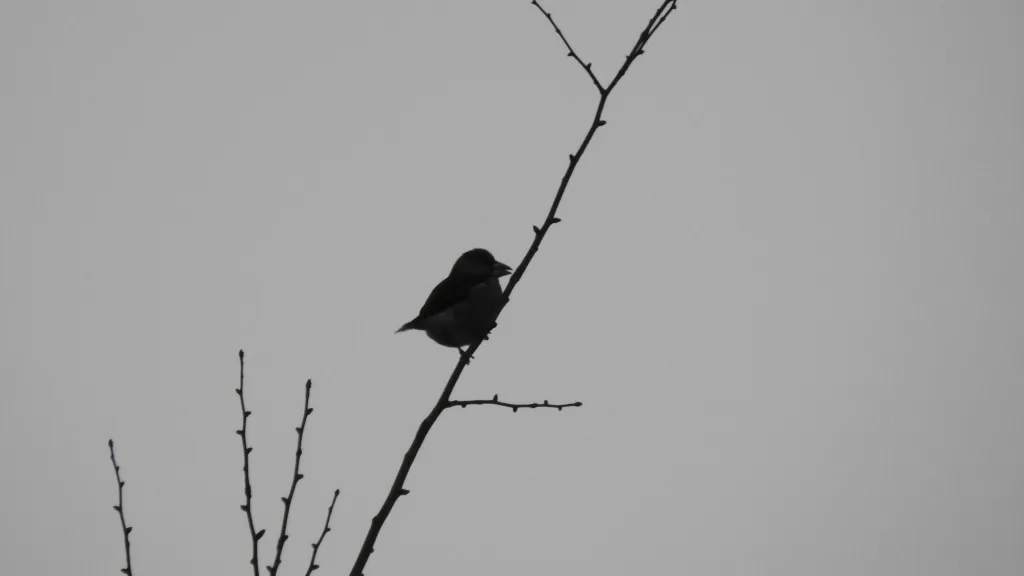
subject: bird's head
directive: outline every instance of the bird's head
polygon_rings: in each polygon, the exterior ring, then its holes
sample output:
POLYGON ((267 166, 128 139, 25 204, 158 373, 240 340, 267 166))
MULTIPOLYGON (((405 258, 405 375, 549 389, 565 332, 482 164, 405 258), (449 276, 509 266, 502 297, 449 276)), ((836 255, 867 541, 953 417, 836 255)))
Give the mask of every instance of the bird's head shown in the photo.
POLYGON ((512 269, 507 265, 497 261, 490 252, 485 249, 477 248, 466 252, 459 257, 452 268, 452 274, 481 277, 489 277, 498 278, 510 274, 512 269))

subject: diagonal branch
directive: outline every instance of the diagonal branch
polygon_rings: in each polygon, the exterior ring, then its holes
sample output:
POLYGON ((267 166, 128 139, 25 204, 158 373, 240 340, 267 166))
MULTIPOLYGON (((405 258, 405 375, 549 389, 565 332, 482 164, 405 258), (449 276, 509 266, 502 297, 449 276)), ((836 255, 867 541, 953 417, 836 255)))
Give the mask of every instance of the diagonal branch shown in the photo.
MULTIPOLYGON (((522 277, 551 226, 562 221, 556 215, 564 193, 580 159, 586 151, 598 128, 606 124, 602 117, 605 106, 612 91, 645 47, 653 32, 657 30, 670 12, 675 9, 676 0, 664 0, 651 20, 641 33, 638 40, 611 82, 604 89, 571 47, 570 53, 588 72, 601 91, 592 122, 576 152, 569 155, 569 164, 563 176, 543 225, 539 227, 534 226, 534 239, 525 256, 510 277, 503 293, 504 300, 502 308, 508 304, 511 293, 522 277)), ((399 497, 409 494, 404 485, 416 457, 432 427, 444 410, 454 405, 450 399, 453 390, 467 364, 482 343, 482 339, 471 344, 461 356, 436 403, 418 428, 412 443, 405 455, 387 496, 378 513, 372 518, 370 527, 350 572, 350 576, 361 576, 381 530, 399 497)), ((549 14, 541 10, 554 26, 553 20, 549 14)), ((568 45, 560 30, 555 26, 560 37, 568 45)), ((535 0, 530 2, 540 7, 535 0)))
POLYGON ((497 394, 492 399, 470 400, 450 400, 447 407, 465 407, 471 405, 492 405, 510 408, 514 413, 521 409, 555 408, 560 412, 563 408, 572 407, 582 407, 582 402, 576 402, 564 404, 550 404, 546 399, 541 403, 519 404, 515 404, 499 401, 497 394))
POLYGON ((305 387, 305 397, 303 414, 300 426, 295 429, 298 436, 292 483, 287 497, 282 498, 284 509, 282 523, 273 564, 266 567, 270 576, 276 576, 280 564, 284 546, 288 536, 286 531, 290 512, 290 508, 298 482, 305 476, 299 472, 302 453, 302 444, 308 416, 314 411, 309 406, 311 387, 311 380, 307 380, 305 387))
POLYGON ((414 461, 430 430, 440 415, 448 406, 449 398, 471 355, 480 346, 480 340, 471 345, 456 366, 436 404, 418 428, 412 444, 403 459, 395 479, 377 515, 372 518, 371 524, 355 562, 350 572, 350 576, 362 576, 364 568, 374 549, 374 545, 381 529, 399 497, 410 493, 404 488, 404 484, 414 461))
POLYGON ((642 51, 648 39, 649 40, 665 21, 670 13, 678 8, 677 0, 672 0, 671 4, 662 6, 656 14, 657 21, 651 28, 644 41, 644 45, 640 47, 642 51))
POLYGON ((341 491, 336 489, 333 496, 332 501, 328 509, 326 520, 322 531, 317 541, 312 544, 312 552, 308 568, 307 567, 306 576, 310 576, 315 570, 319 569, 319 565, 315 564, 317 554, 322 544, 327 533, 331 530, 330 523, 336 501, 341 491))
POLYGON ((584 63, 576 51, 572 47, 558 26, 553 19, 552 14, 544 10, 537 0, 531 0, 531 3, 537 7, 548 20, 569 51, 568 56, 574 58, 586 72, 600 93, 604 93, 606 90, 600 82, 592 70, 592 63, 584 63))
POLYGON ((264 534, 265 530, 256 531, 252 513, 252 492, 249 469, 249 455, 252 450, 247 441, 247 422, 251 412, 246 410, 244 398, 244 351, 239 350, 240 370, 240 386, 235 390, 239 397, 242 414, 242 428, 235 431, 242 439, 243 455, 244 490, 246 501, 240 508, 246 513, 252 544, 252 556, 250 562, 253 568, 254 576, 259 576, 258 549, 258 543, 264 534))
POLYGON ((116 479, 118 483, 118 504, 113 507, 119 515, 123 533, 126 562, 126 567, 120 571, 127 576, 132 576, 132 572, 129 535, 133 527, 127 526, 123 508, 123 488, 126 483, 122 480, 119 472, 120 468, 116 460, 114 450, 114 443, 112 439, 107 441, 110 453, 110 458, 114 468, 116 479))
POLYGON ((627 56, 624 63, 608 86, 607 90, 608 94, 615 87, 625 74, 634 61, 643 53, 647 43, 672 11, 677 10, 677 0, 664 0, 640 35, 633 48, 627 56))

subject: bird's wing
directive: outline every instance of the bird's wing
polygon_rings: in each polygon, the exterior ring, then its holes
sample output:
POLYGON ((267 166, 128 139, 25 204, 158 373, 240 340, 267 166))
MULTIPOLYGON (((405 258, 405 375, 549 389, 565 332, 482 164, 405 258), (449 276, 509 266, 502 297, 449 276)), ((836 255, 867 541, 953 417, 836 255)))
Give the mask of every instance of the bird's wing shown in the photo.
POLYGON ((418 318, 420 319, 432 316, 468 299, 474 288, 486 281, 486 278, 469 277, 461 275, 450 275, 439 283, 432 291, 420 311, 418 318))

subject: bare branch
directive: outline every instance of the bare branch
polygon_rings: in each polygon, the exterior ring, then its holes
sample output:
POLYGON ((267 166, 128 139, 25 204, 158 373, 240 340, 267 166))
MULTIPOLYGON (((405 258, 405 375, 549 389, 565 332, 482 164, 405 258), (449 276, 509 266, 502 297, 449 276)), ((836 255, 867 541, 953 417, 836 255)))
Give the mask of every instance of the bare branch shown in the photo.
POLYGON ((288 536, 286 531, 290 512, 290 507, 293 500, 297 484, 303 477, 299 470, 302 453, 302 444, 307 418, 313 411, 309 404, 311 389, 311 380, 307 380, 305 387, 305 397, 303 414, 300 426, 295 429, 298 436, 292 483, 287 497, 282 498, 284 509, 281 528, 278 540, 274 562, 266 568, 271 576, 276 576, 280 564, 284 546, 288 536))
POLYGON ((406 495, 410 492, 403 487, 413 463, 429 431, 440 415, 448 406, 448 401, 458 379, 476 348, 480 345, 479 341, 471 345, 462 356, 446 385, 438 401, 418 428, 412 444, 403 459, 395 479, 377 515, 372 518, 370 527, 351 570, 349 576, 362 576, 364 568, 372 552, 381 528, 400 496, 406 495))
MULTIPOLYGON (((670 13, 678 8, 677 0, 673 0, 664 12, 660 16, 657 22, 651 28, 644 43, 644 47, 646 45, 646 41, 649 40, 665 21, 670 13)), ((664 4, 661 8, 665 8, 664 4)))
POLYGON ((246 410, 244 398, 244 351, 239 350, 240 370, 240 386, 235 390, 239 397, 242 415, 242 428, 235 431, 242 439, 243 455, 244 490, 246 501, 240 508, 246 513, 252 544, 252 556, 250 562, 253 568, 254 576, 259 576, 258 549, 258 543, 264 534, 265 530, 256 531, 254 524, 252 512, 252 492, 249 469, 249 455, 252 450, 247 441, 247 422, 251 412, 246 410))
POLYGON ((628 70, 632 64, 639 56, 643 54, 647 43, 672 11, 677 10, 677 0, 664 0, 640 35, 634 47, 626 57, 625 61, 608 86, 606 95, 615 87, 628 70))
POLYGON ((127 526, 124 513, 123 496, 123 488, 126 483, 122 480, 119 472, 120 468, 116 460, 114 450, 114 443, 112 439, 107 441, 110 453, 110 458, 113 465, 118 486, 118 504, 113 507, 119 515, 123 533, 126 562, 126 567, 120 570, 127 576, 132 576, 132 571, 129 534, 131 533, 133 527, 127 526))
POLYGON ((499 400, 496 394, 492 399, 470 400, 452 400, 448 402, 448 407, 465 407, 471 405, 494 405, 509 408, 515 413, 519 409, 553 408, 560 411, 564 408, 571 407, 582 407, 582 402, 576 402, 564 404, 550 404, 546 399, 541 403, 517 404, 507 403, 499 400))
MULTIPOLYGON (((607 124, 602 117, 605 105, 612 91, 638 56, 643 53, 643 47, 671 11, 675 9, 676 0, 664 0, 649 23, 642 32, 639 39, 608 87, 602 87, 588 66, 578 57, 556 25, 556 31, 569 49, 571 54, 586 70, 601 92, 591 125, 575 153, 569 155, 569 162, 547 215, 542 225, 533 227, 534 235, 533 241, 526 254, 509 279, 503 293, 504 301, 502 309, 508 304, 511 293, 522 277, 551 226, 562 221, 557 216, 557 211, 568 184, 582 156, 586 151, 597 129, 607 124)), ((460 403, 451 401, 450 397, 459 378, 485 337, 470 345, 461 355, 438 400, 418 429, 411 445, 405 455, 387 496, 378 513, 374 516, 361 548, 350 572, 350 576, 361 576, 383 525, 399 497, 410 493, 403 487, 412 465, 430 430, 443 411, 460 403)), ((505 405, 494 401, 467 401, 476 403, 505 405)), ((554 22, 535 0, 531 4, 537 5, 554 26, 554 22)))
POLYGON ((537 7, 548 20, 569 51, 568 56, 574 58, 586 72, 600 93, 604 93, 605 89, 592 70, 592 63, 584 63, 576 51, 572 47, 558 26, 553 19, 552 14, 544 10, 537 0, 531 0, 531 3, 537 7))
POLYGON ((317 541, 312 544, 312 552, 310 561, 307 569, 306 576, 309 576, 320 567, 315 563, 317 554, 327 533, 331 530, 330 523, 336 501, 341 491, 336 489, 333 496, 332 501, 328 509, 326 520, 322 531, 317 541))

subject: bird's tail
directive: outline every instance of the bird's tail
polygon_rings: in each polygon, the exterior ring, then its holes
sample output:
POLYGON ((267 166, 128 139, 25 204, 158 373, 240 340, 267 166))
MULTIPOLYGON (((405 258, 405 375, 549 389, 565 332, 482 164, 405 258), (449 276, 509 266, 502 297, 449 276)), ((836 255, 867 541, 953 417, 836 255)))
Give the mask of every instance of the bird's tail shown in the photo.
POLYGON ((395 333, 400 333, 412 329, 419 329, 419 317, 408 322, 403 325, 398 329, 397 329, 395 333))

